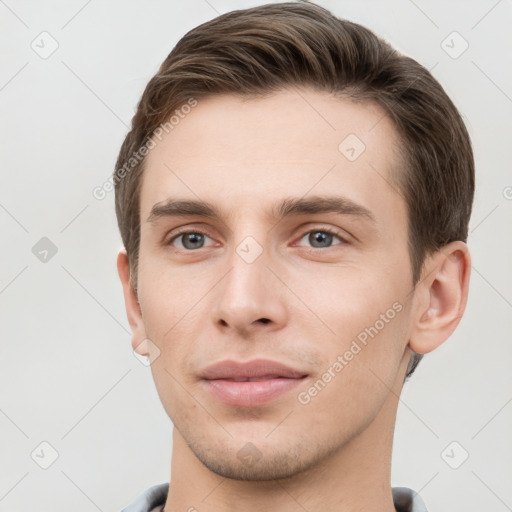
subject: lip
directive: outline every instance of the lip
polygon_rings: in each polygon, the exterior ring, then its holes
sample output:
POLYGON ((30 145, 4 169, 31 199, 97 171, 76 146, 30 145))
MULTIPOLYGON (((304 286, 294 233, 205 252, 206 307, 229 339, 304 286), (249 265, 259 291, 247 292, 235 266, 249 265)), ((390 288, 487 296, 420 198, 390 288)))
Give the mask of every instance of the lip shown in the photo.
POLYGON ((259 359, 246 362, 238 362, 231 360, 222 361, 208 367, 201 372, 200 376, 205 387, 215 398, 228 405, 242 407, 254 407, 262 405, 280 396, 300 384, 307 374, 278 362, 264 359, 259 359))

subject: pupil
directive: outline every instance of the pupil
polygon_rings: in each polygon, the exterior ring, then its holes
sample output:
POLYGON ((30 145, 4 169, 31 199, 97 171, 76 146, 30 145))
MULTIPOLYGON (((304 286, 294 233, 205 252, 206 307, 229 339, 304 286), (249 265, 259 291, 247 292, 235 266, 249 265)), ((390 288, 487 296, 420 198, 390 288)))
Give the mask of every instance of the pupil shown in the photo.
POLYGON ((309 235, 309 240, 311 244, 315 247, 322 247, 329 246, 332 241, 332 235, 324 232, 314 232, 309 235))
POLYGON ((203 235, 198 233, 190 233, 185 236, 183 243, 184 247, 188 249, 192 249, 196 248, 201 245, 201 244, 203 240, 203 235))

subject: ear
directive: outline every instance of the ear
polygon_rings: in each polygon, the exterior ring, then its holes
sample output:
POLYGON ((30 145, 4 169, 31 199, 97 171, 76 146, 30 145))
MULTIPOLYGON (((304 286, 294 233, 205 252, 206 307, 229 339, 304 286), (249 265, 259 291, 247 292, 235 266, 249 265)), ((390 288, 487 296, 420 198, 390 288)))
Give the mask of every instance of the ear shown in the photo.
POLYGON ((467 245, 461 241, 456 241, 445 246, 435 253, 427 258, 421 278, 415 289, 416 302, 415 307, 414 323, 408 346, 416 353, 423 354, 430 352, 446 341, 456 328, 465 310, 468 293, 471 264, 470 254, 467 245))
POLYGON ((139 355, 148 356, 148 351, 145 328, 143 323, 142 314, 136 291, 133 287, 130 277, 130 269, 128 257, 124 248, 119 251, 117 259, 117 266, 118 272, 123 288, 124 297, 127 316, 132 332, 132 347, 139 355))

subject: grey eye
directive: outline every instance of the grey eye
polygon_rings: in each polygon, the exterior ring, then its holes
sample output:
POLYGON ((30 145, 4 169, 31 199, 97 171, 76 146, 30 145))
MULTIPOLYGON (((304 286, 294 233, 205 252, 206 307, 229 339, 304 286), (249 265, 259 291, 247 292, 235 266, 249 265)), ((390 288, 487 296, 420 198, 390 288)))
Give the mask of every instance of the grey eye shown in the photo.
POLYGON ((342 241, 339 237, 334 234, 324 230, 315 230, 305 234, 301 239, 301 242, 307 238, 307 243, 314 248, 327 248, 332 246, 334 238, 340 242, 342 241))
POLYGON ((171 241, 172 244, 181 249, 192 250, 199 249, 205 246, 205 240, 211 238, 206 235, 202 233, 198 232, 191 232, 193 231, 179 234, 171 241))

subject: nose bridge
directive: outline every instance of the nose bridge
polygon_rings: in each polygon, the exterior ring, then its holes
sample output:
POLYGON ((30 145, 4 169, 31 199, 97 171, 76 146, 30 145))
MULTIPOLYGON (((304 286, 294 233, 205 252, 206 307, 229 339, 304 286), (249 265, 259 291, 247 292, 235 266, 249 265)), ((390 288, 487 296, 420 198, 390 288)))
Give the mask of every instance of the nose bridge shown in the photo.
POLYGON ((272 273, 268 270, 270 250, 262 245, 251 235, 247 235, 237 244, 233 246, 226 263, 230 270, 223 281, 223 285, 219 290, 219 296, 214 309, 214 322, 224 326, 229 326, 239 331, 246 331, 256 324, 269 323, 281 324, 285 318, 285 309, 280 299, 279 292, 272 283, 272 273), (265 318, 265 322, 260 321, 265 318))
POLYGON ((266 277, 268 279, 269 270, 265 267, 269 262, 269 248, 266 234, 266 227, 258 223, 258 207, 247 205, 238 209, 238 226, 233 230, 230 250, 227 264, 231 269, 229 277, 230 286, 235 290, 243 291, 246 286, 252 286, 255 284, 263 285, 266 277))
POLYGON ((266 266, 268 263, 268 252, 253 236, 247 236, 240 243, 233 247, 228 262, 230 269, 225 285, 224 298, 229 299, 234 299, 238 305, 246 304, 246 307, 256 303, 266 297, 268 298, 266 291, 269 276, 269 272, 266 266))

